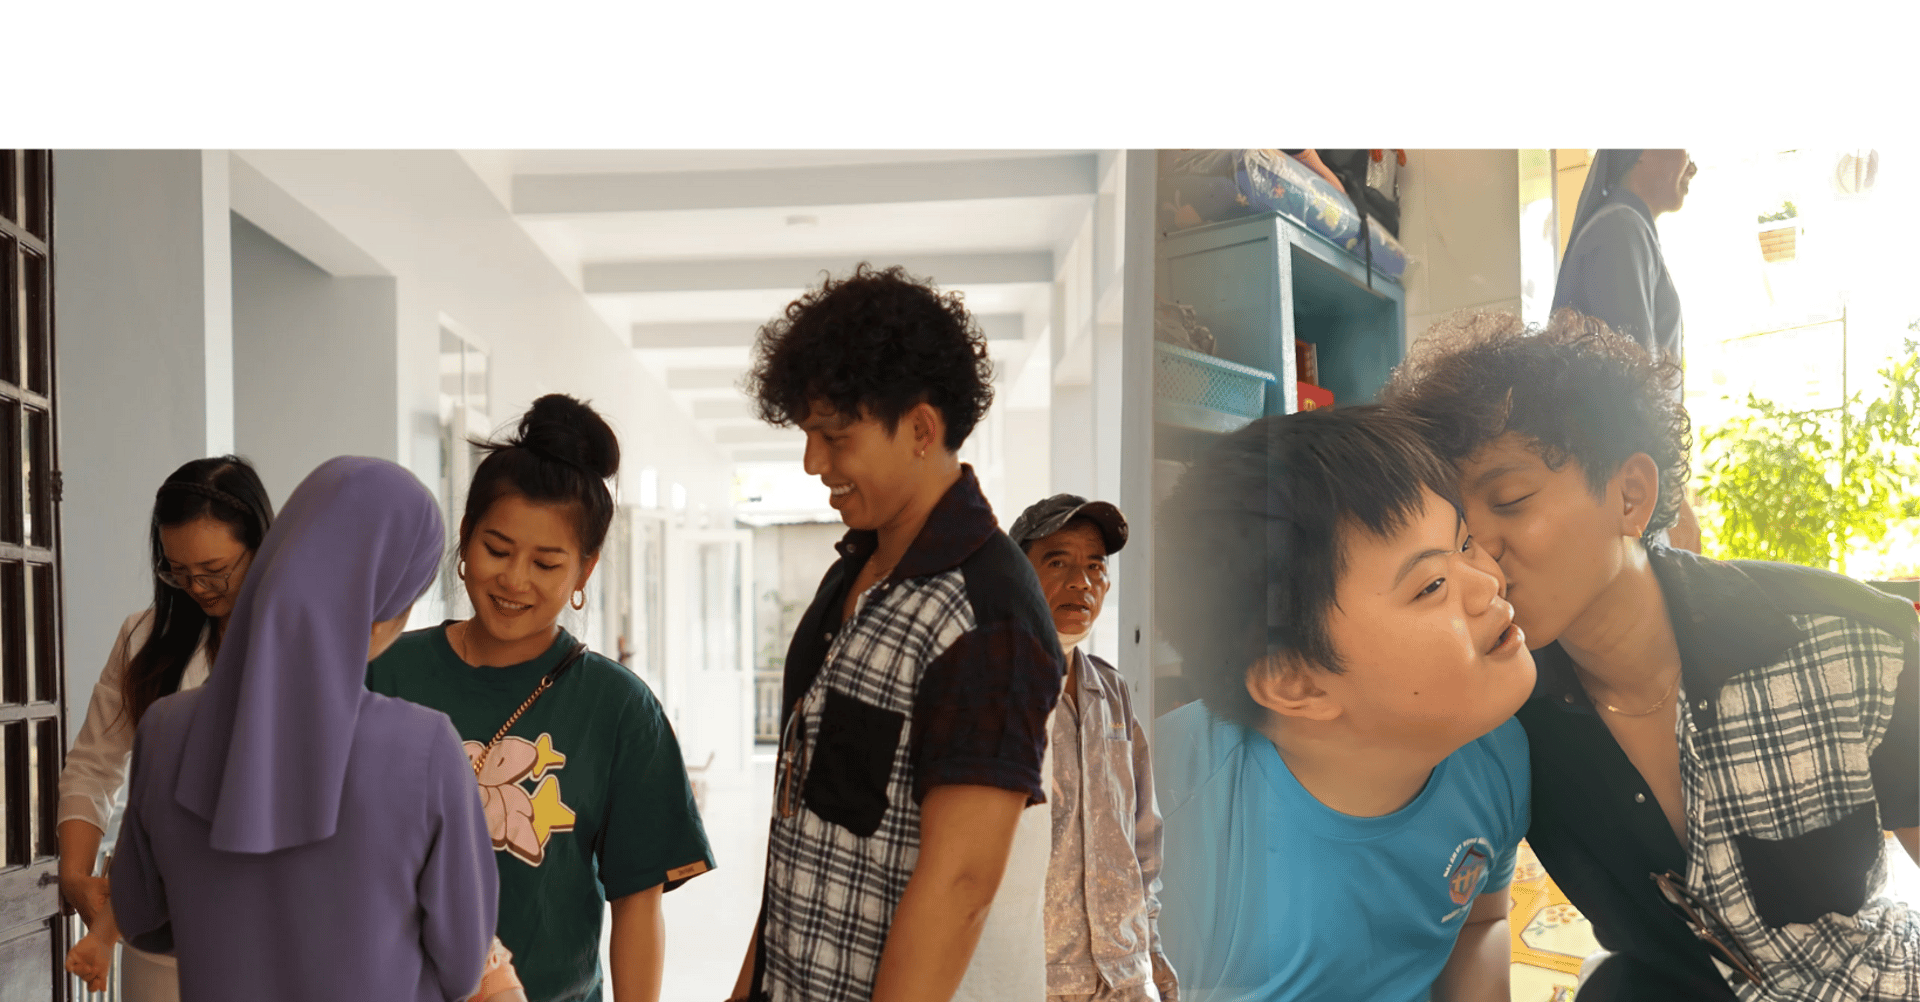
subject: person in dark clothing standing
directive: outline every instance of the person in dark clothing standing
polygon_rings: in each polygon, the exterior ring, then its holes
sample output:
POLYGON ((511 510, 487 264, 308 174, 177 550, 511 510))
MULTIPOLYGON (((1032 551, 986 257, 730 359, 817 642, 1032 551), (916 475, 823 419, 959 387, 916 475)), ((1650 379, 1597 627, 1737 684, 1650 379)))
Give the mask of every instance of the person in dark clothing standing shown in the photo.
MULTIPOLYGON (((1551 304, 1555 312, 1569 308, 1637 341, 1657 360, 1684 366, 1683 329, 1681 305, 1661 250, 1655 219, 1682 208, 1697 167, 1685 150, 1636 150, 1598 149, 1581 194, 1551 304)), ((1699 528, 1689 499, 1683 498, 1678 520, 1669 533, 1668 542, 1679 549, 1699 551, 1699 528)), ((1673 388, 1678 403, 1681 383, 1673 388)))

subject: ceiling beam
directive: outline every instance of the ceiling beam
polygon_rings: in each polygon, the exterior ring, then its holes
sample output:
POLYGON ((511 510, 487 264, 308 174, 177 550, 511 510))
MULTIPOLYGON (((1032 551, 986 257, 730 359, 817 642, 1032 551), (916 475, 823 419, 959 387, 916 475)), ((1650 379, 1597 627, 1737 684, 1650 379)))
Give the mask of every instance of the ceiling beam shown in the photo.
POLYGON ((731 454, 732 461, 737 463, 752 462, 800 462, 803 458, 803 451, 798 447, 756 447, 737 449, 731 454))
POLYGON ((774 208, 1091 195, 1098 192, 1097 155, 1088 153, 987 160, 968 160, 672 173, 657 172, 518 175, 512 179, 512 209, 518 215, 579 215, 596 213, 774 208))
POLYGON ((754 444, 786 444, 797 450, 804 444, 804 436, 792 428, 778 428, 761 425, 747 426, 727 426, 714 429, 714 442, 719 445, 754 444))
POLYGON ((701 390, 734 388, 744 369, 740 367, 704 368, 670 369, 666 371, 666 385, 668 390, 701 390))
MULTIPOLYGON (((633 324, 631 330, 631 346, 638 350, 734 347, 748 347, 753 344, 760 324, 752 321, 719 321, 715 322, 650 322, 633 324)), ((1025 328, 1024 317, 1019 314, 991 314, 976 316, 988 341, 1011 341, 1023 339, 1025 328)))
POLYGON ((755 416, 746 399, 703 399, 691 401, 691 411, 695 420, 721 420, 750 419, 755 416))
MULTIPOLYGON (((819 284, 824 274, 845 275, 852 270, 858 259, 837 257, 810 258, 727 259, 707 261, 658 261, 590 262, 583 266, 583 290, 590 295, 706 291, 802 290, 819 284)), ((932 255, 874 259, 879 266, 902 265, 911 274, 930 278, 944 288, 971 285, 1051 283, 1055 275, 1050 251, 1025 252, 932 255)))

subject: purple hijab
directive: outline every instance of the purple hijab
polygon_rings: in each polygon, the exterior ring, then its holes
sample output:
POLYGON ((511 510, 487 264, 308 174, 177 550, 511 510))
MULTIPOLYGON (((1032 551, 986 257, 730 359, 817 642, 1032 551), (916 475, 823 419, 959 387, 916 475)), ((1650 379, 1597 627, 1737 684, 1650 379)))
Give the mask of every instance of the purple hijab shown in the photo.
POLYGON ((326 839, 335 834, 346 770, 362 705, 372 697, 364 685, 370 624, 401 615, 431 583, 444 541, 437 501, 411 473, 389 461, 341 456, 319 466, 296 488, 265 538, 242 587, 203 695, 187 730, 175 794, 177 804, 211 824, 210 847, 233 853, 269 853, 326 839))

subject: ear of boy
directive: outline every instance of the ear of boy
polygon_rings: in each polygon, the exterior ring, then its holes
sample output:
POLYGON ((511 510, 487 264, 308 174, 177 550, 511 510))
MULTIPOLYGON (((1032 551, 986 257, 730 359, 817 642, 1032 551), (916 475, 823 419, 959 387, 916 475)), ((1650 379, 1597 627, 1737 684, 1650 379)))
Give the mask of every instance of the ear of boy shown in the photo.
POLYGON ((1297 654, 1275 653, 1255 664, 1247 673, 1246 684, 1248 692, 1255 703, 1275 714, 1296 719, 1326 722, 1336 719, 1343 714, 1343 708, 1318 682, 1314 673, 1297 654))

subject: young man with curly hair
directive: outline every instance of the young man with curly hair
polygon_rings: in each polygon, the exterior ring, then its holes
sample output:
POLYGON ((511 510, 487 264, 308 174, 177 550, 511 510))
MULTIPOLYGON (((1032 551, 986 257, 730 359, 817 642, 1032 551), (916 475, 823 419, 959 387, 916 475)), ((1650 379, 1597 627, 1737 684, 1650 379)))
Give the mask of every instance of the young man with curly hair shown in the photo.
POLYGON ((1532 751, 1533 815, 1528 842, 1609 951, 1580 990, 1581 1000, 1725 999, 1829 1002, 1920 998, 1920 908, 1887 894, 1888 829, 1914 854, 1920 846, 1920 642, 1911 605, 1827 571, 1766 562, 1709 560, 1654 541, 1674 520, 1688 473, 1690 424, 1673 391, 1679 371, 1600 323, 1563 310, 1546 329, 1529 329, 1509 314, 1478 311, 1445 320, 1418 342, 1383 394, 1390 405, 1425 419, 1432 444, 1460 470, 1468 526, 1504 569, 1517 621, 1535 649, 1539 682, 1520 714, 1532 751))
POLYGON ((1533 687, 1533 666, 1494 563, 1464 530, 1451 469, 1430 452, 1413 420, 1366 405, 1263 418, 1220 441, 1188 469, 1163 506, 1156 532, 1156 618, 1201 699, 1156 721, 1154 772, 1165 820, 1160 933, 1187 1002, 1306 1002, 1329 999, 1405 1002, 1506 999, 1510 993, 1509 883, 1527 819, 1528 761, 1525 737, 1511 717, 1533 687))
POLYGON ((793 302, 759 333, 747 388, 764 420, 806 432, 805 469, 821 479, 849 530, 791 642, 785 666, 781 740, 761 916, 733 997, 780 1002, 1042 998, 1047 990, 1041 903, 1051 837, 1045 802, 1048 721, 1062 688, 1061 654, 1048 608, 1031 565, 998 526, 972 470, 956 453, 991 402, 991 369, 983 336, 956 294, 942 294, 898 268, 876 270, 864 265, 793 302))

